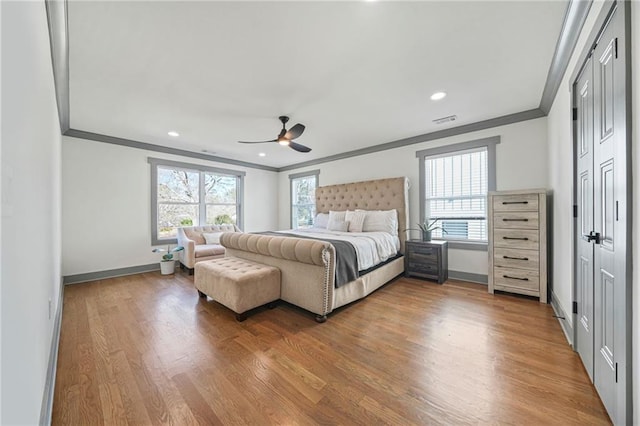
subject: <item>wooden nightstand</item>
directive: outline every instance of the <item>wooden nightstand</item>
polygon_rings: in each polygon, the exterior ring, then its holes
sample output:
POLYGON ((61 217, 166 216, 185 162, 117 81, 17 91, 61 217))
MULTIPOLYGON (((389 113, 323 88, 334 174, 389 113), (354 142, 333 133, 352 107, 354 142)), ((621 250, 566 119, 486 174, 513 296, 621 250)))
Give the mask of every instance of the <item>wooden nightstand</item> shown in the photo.
POLYGON ((436 281, 441 284, 448 279, 448 241, 432 241, 406 240, 405 259, 405 276, 422 278, 436 281))

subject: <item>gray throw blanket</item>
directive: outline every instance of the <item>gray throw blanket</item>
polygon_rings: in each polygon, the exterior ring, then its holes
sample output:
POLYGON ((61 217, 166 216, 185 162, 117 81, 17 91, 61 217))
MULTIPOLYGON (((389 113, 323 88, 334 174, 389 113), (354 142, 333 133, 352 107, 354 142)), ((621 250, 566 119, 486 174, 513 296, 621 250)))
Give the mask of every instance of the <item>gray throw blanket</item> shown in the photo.
POLYGON ((346 241, 321 238, 316 238, 285 233, 275 232, 258 232, 259 235, 280 236, 317 240, 329 242, 334 246, 336 254, 335 281, 335 287, 337 288, 352 281, 353 281, 359 277, 358 265, 356 251, 353 245, 346 241))

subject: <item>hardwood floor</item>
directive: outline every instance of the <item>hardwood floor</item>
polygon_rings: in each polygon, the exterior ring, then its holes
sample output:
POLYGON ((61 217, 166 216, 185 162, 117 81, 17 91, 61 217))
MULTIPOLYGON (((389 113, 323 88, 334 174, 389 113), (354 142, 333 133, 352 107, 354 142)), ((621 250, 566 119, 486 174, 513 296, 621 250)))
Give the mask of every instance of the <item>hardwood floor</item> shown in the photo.
POLYGON ((272 310, 260 309, 243 323, 236 322, 232 312, 216 302, 199 299, 191 277, 181 273, 171 277, 148 273, 66 287, 53 412, 53 425, 234 424, 448 424, 609 424, 609 419, 576 354, 569 347, 550 306, 528 299, 506 295, 488 295, 485 286, 452 281, 439 285, 426 281, 402 278, 330 316, 325 324, 316 323, 312 314, 284 303, 272 310))

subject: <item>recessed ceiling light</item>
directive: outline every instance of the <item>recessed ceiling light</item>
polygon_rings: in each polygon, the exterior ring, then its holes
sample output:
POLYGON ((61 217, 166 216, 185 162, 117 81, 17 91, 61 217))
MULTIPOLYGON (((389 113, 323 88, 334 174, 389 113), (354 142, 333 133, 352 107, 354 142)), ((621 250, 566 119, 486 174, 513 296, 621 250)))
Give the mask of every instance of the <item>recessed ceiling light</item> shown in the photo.
POLYGON ((266 155, 266 153, 262 152, 258 154, 260 157, 265 157, 266 155))
POLYGON ((169 130, 168 135, 174 137, 178 137, 179 135, 179 133, 175 131, 170 131, 169 130))
POLYGON ((435 101, 443 99, 447 94, 444 92, 437 92, 433 94, 432 94, 430 98, 431 100, 435 101))

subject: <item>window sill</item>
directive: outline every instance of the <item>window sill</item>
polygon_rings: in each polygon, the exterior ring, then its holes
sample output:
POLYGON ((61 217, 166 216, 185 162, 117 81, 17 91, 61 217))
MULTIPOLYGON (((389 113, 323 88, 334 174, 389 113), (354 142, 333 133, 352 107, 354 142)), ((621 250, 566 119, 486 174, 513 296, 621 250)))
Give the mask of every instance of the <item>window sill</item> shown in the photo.
POLYGON ((453 240, 441 239, 437 240, 444 241, 448 241, 448 246, 450 249, 454 249, 474 251, 488 251, 488 242, 473 242, 453 240))

